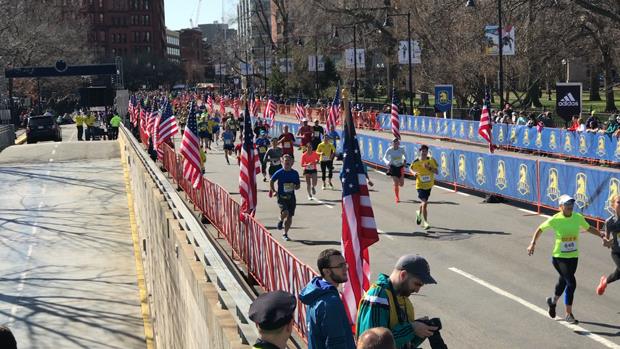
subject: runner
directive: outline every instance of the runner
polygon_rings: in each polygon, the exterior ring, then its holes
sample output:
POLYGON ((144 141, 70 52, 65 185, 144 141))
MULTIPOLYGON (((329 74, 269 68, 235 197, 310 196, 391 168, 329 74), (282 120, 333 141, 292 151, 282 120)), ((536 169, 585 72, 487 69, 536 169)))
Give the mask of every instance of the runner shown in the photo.
POLYGON ((239 126, 237 121, 234 117, 233 115, 229 115, 229 116, 226 122, 226 127, 227 125, 230 131, 233 135, 233 143, 236 139, 236 135, 238 127, 239 126))
POLYGON ((220 113, 216 113, 214 117, 212 119, 213 124, 212 125, 212 139, 215 140, 216 145, 219 145, 220 131, 220 122, 221 120, 219 114, 220 113))
POLYGON ((564 194, 559 199, 560 211, 548 219, 539 226, 533 235, 532 240, 527 249, 530 256, 534 254, 536 242, 543 231, 550 229, 555 230, 555 243, 552 255, 552 262, 554 267, 560 275, 555 287, 554 297, 547 297, 546 301, 549 308, 548 313, 551 318, 555 318, 557 301, 562 294, 565 293, 565 297, 564 301, 566 309, 566 315, 565 320, 569 323, 574 324, 578 323, 573 314, 572 307, 576 285, 575 273, 577 268, 579 254, 578 247, 579 233, 581 229, 586 230, 592 234, 605 239, 605 235, 600 233, 596 228, 590 226, 582 215, 573 211, 575 199, 568 195, 564 194))
POLYGON ((208 136, 208 132, 207 128, 208 124, 208 114, 204 113, 203 114, 198 116, 198 134, 199 132, 200 142, 201 148, 207 148, 208 141, 207 140, 208 136))
POLYGON ((416 224, 419 225, 423 222, 423 228, 426 230, 430 228, 428 221, 428 214, 427 210, 428 204, 428 200, 430 196, 431 190, 434 184, 435 176, 438 172, 438 165, 435 159, 428 156, 428 146, 423 144, 420 148, 420 156, 414 160, 410 167, 411 171, 416 175, 416 187, 421 204, 420 209, 416 211, 416 224))
POLYGON ((266 154, 268 150, 270 143, 269 139, 268 139, 266 131, 261 130, 258 137, 255 141, 255 143, 261 163, 261 172, 263 176, 263 181, 265 182, 267 181, 266 174, 266 154))
POLYGON ((215 133, 214 131, 217 124, 218 123, 214 121, 214 117, 208 115, 207 120, 207 138, 206 136, 207 145, 206 143, 207 149, 211 150, 211 144, 214 138, 215 133))
POLYGON ((294 147, 295 137, 291 132, 290 134, 288 125, 284 125, 283 128, 283 132, 278 138, 278 142, 282 147, 282 151, 284 155, 290 155, 293 160, 294 160, 294 147))
MULTIPOLYGON (((300 148, 304 148, 305 146, 310 144, 312 139, 313 133, 313 129, 312 127, 308 125, 308 120, 303 118, 302 122, 302 126, 298 129, 297 136, 301 137, 301 143, 300 148)), ((315 148, 312 149, 315 150, 315 148)))
POLYGON ((226 126, 224 132, 223 132, 221 137, 224 143, 223 147, 226 161, 230 166, 229 155, 232 155, 232 153, 234 149, 234 136, 233 132, 231 132, 228 126, 226 126))
POLYGON ((289 241, 288 232, 292 223, 292 218, 295 213, 296 204, 295 191, 300 188, 300 180, 298 172, 292 168, 293 160, 291 156, 286 153, 283 157, 283 168, 276 171, 271 178, 269 195, 272 196, 276 191, 274 186, 276 181, 278 182, 277 197, 278 204, 281 211, 280 220, 277 225, 278 229, 280 230, 284 227, 283 237, 285 241, 289 241))
POLYGON ((313 149, 317 150, 318 146, 321 142, 324 134, 325 134, 324 128, 320 125, 320 123, 318 119, 314 119, 314 126, 312 127, 313 131, 312 138, 311 142, 313 146, 313 149))
POLYGON ((403 169, 406 162, 406 156, 405 149, 400 147, 400 142, 396 137, 392 142, 392 147, 388 149, 384 155, 383 160, 385 164, 389 166, 387 174, 392 177, 395 197, 396 204, 400 201, 399 192, 400 187, 404 186, 404 173, 403 169))
POLYGON ((267 131, 262 121, 262 119, 258 118, 256 121, 253 131, 254 133, 257 138, 260 137, 261 133, 261 131, 267 131))
POLYGON ((268 150, 264 157, 264 162, 269 162, 268 173, 270 179, 275 172, 282 168, 281 160, 282 154, 282 149, 278 147, 278 140, 274 137, 271 141, 271 146, 268 150))
POLYGON ((326 188, 326 170, 329 170, 328 174, 329 186, 332 190, 334 188, 332 183, 333 169, 333 160, 335 156, 336 150, 333 144, 329 142, 330 138, 328 135, 324 135, 323 140, 317 147, 316 153, 320 156, 321 160, 320 164, 321 168, 322 178, 322 189, 325 190, 326 188))
POLYGON ((303 168, 303 174, 306 180, 308 196, 308 200, 313 200, 313 195, 316 195, 317 173, 317 164, 320 158, 318 154, 312 148, 311 144, 308 144, 305 148, 306 150, 303 154, 301 158, 301 165, 303 168))
POLYGON ((605 235, 606 245, 611 248, 611 256, 616 266, 616 270, 608 276, 603 275, 598 286, 596 291, 598 295, 603 295, 608 284, 620 279, 620 241, 618 238, 618 234, 620 231, 620 195, 614 195, 611 199, 611 205, 615 213, 605 221, 605 227, 606 234, 605 235))

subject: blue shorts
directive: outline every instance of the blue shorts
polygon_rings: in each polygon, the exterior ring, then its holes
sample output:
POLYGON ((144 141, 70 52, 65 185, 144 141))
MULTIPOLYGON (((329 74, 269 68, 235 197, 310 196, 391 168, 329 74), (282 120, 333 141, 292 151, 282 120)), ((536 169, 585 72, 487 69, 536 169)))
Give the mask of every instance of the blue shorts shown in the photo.
POLYGON ((429 198, 431 193, 431 189, 417 189, 418 194, 418 198, 423 202, 427 202, 429 198))

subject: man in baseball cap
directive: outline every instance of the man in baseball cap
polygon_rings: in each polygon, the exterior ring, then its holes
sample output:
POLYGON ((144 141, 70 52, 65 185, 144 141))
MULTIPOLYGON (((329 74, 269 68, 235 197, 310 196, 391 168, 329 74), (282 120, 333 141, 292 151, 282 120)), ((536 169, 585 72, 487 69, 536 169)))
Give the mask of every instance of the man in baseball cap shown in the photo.
POLYGON ((256 323, 259 333, 259 338, 252 348, 275 349, 284 349, 293 329, 293 317, 296 306, 296 298, 292 294, 282 291, 275 291, 262 294, 251 304, 248 315, 251 320, 256 323))

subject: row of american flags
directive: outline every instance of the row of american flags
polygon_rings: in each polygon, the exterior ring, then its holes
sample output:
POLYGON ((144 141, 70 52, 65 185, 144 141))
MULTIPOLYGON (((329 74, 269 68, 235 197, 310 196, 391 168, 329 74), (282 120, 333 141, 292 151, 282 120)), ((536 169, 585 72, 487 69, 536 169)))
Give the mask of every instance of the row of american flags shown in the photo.
MULTIPOLYGON (((356 318, 357 307, 364 293, 370 287, 370 258, 368 248, 379 240, 366 177, 366 170, 362 160, 351 111, 347 98, 343 96, 342 103, 345 107, 344 113, 343 142, 343 164, 340 176, 342 187, 342 219, 341 246, 344 258, 349 266, 348 279, 343 288, 342 299, 352 324, 356 318)), ((188 116, 179 151, 183 161, 183 176, 196 188, 200 188, 202 181, 202 169, 200 141, 198 134, 196 115, 197 106, 204 103, 212 114, 214 99, 210 94, 200 98, 196 96, 182 96, 180 101, 164 97, 156 98, 151 101, 138 100, 136 96, 130 97, 129 108, 130 120, 134 127, 140 127, 149 137, 160 158, 162 144, 169 143, 179 130, 175 115, 175 108, 187 108, 188 116)), ((256 177, 260 172, 260 159, 254 143, 251 115, 258 115, 260 99, 256 99, 251 95, 245 104, 243 119, 244 129, 239 172, 239 191, 241 195, 241 214, 255 215, 258 202, 256 177)), ((341 115, 341 95, 338 87, 329 111, 327 126, 329 131, 335 130, 341 115)), ((479 130, 479 134, 489 142, 492 151, 488 99, 485 98, 479 130)), ((393 90, 391 109, 391 124, 394 137, 400 139, 398 99, 393 90)), ((276 102, 269 97, 263 115, 273 127, 276 115, 276 102)), ((305 119, 305 112, 299 95, 296 102, 295 115, 300 121, 305 119)), ((239 115, 240 99, 233 99, 232 104, 235 117, 239 115)), ((223 116, 226 111, 223 97, 219 97, 220 112, 223 116)))

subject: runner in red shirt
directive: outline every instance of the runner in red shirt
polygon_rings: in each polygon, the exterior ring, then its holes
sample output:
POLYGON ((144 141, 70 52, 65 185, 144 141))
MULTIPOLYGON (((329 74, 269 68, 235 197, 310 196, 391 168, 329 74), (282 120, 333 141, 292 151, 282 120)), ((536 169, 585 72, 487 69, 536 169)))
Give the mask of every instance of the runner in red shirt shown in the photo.
POLYGON ((283 132, 278 138, 278 144, 281 146, 283 155, 290 155, 293 159, 294 157, 294 148, 295 136, 291 133, 289 132, 289 128, 286 124, 284 127, 283 125, 283 132))
POLYGON ((308 125, 308 123, 307 119, 302 119, 303 124, 299 129, 297 133, 297 136, 301 137, 301 147, 305 147, 307 145, 311 143, 313 133, 313 129, 312 127, 308 125))

